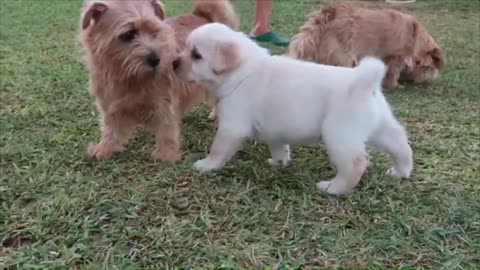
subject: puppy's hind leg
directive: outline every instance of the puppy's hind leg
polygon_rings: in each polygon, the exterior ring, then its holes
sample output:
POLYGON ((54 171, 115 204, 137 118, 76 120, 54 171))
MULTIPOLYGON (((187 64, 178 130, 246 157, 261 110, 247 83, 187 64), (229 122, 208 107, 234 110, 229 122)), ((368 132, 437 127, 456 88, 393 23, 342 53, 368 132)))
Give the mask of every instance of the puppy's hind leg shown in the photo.
POLYGON ((412 150, 408 142, 407 134, 404 128, 399 124, 397 120, 392 117, 383 124, 369 141, 370 144, 388 153, 392 158, 394 162, 394 166, 389 170, 389 174, 397 178, 407 178, 410 176, 413 169, 413 163, 412 150))
POLYGON ((360 181, 362 176, 369 164, 368 155, 359 141, 359 144, 351 147, 339 145, 330 145, 328 152, 330 153, 332 162, 334 163, 338 171, 336 176, 331 181, 320 181, 317 185, 318 188, 323 191, 333 195, 344 195, 350 193, 360 181))
POLYGON ((350 128, 346 125, 342 126, 337 124, 324 125, 323 139, 331 159, 337 170, 337 175, 330 181, 320 181, 317 185, 318 188, 323 191, 333 195, 344 195, 350 193, 359 182, 369 163, 367 153, 365 147, 366 136, 358 133, 361 131, 350 128))

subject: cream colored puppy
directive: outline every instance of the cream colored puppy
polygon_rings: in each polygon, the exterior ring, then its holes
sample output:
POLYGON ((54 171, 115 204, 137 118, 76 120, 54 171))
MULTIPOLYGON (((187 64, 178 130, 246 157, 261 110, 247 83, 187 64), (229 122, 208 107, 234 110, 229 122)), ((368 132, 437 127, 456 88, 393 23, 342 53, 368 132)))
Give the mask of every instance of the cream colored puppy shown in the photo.
POLYGON ((234 31, 222 24, 212 23, 200 27, 193 31, 187 40, 186 53, 174 62, 174 68, 181 79, 192 81, 205 85, 217 98, 218 130, 209 155, 204 159, 198 161, 193 165, 198 171, 205 172, 222 168, 231 158, 247 138, 258 138, 267 142, 272 158, 268 162, 273 165, 287 165, 290 160, 289 145, 311 144, 323 140, 338 171, 337 175, 330 181, 322 181, 317 184, 318 188, 331 194, 339 195, 348 193, 356 186, 369 163, 366 145, 376 146, 393 156, 394 165, 390 172, 393 176, 401 178, 410 176, 413 166, 411 149, 409 145, 406 132, 393 115, 382 93, 381 84, 386 71, 385 65, 379 60, 372 58, 364 58, 356 68, 336 67, 311 63, 280 56, 272 56, 242 33, 234 31))

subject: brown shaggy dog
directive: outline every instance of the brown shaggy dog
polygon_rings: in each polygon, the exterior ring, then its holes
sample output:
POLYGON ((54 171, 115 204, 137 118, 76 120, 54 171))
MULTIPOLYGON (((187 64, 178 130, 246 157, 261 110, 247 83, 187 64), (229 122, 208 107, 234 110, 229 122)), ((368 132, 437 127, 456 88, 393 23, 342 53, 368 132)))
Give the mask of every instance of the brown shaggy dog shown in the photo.
POLYGON ((356 65, 362 57, 369 55, 383 58, 388 66, 388 72, 384 82, 387 87, 392 88, 398 86, 398 80, 403 71, 406 78, 418 83, 434 79, 444 66, 445 61, 441 50, 425 28, 412 16, 390 9, 378 9, 362 7, 354 4, 331 4, 311 14, 307 22, 300 28, 300 32, 293 38, 288 54, 293 57, 323 64, 352 67, 356 65))
POLYGON ((206 90, 197 85, 180 82, 173 72, 172 64, 185 45, 185 38, 194 28, 209 22, 222 22, 233 28, 238 28, 238 19, 229 0, 205 1, 197 0, 192 14, 166 19, 164 5, 158 0, 88 0, 85 5, 82 16, 80 38, 84 62, 90 73, 90 92, 96 99, 97 108, 101 116, 101 127, 102 137, 99 143, 89 145, 88 154, 97 159, 108 159, 113 153, 124 151, 124 146, 134 133, 137 127, 142 126, 156 136, 156 148, 152 154, 153 159, 173 162, 182 158, 181 135, 182 117, 194 105, 206 99, 206 90))

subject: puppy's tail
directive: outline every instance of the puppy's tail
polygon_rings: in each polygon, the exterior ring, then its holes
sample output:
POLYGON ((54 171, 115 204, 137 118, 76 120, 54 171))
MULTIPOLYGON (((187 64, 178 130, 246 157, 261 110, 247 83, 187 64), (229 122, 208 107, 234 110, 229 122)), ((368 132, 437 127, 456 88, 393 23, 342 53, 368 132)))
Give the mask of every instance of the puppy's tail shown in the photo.
POLYGON ((385 76, 387 70, 385 65, 383 61, 377 58, 367 56, 362 59, 357 67, 354 68, 355 72, 355 78, 352 83, 350 87, 350 93, 354 95, 358 93, 364 93, 372 94, 379 89, 381 89, 382 82, 385 76))
POLYGON ((238 16, 230 0, 196 0, 193 12, 193 14, 197 16, 202 17, 212 22, 216 22, 224 24, 235 30, 238 30, 240 25, 240 21, 238 16))

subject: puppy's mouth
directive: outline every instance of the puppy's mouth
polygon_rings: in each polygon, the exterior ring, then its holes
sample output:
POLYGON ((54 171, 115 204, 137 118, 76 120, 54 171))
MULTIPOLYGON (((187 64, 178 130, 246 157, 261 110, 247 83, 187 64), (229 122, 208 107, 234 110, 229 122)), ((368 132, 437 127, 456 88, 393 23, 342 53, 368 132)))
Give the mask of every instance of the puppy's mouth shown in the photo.
POLYGON ((185 78, 181 76, 178 75, 180 74, 176 74, 177 78, 178 78, 182 81, 188 83, 198 83, 193 79, 189 78, 185 78))
POLYGON ((187 83, 196 83, 196 80, 192 78, 191 77, 184 74, 185 73, 178 69, 173 69, 174 71, 175 76, 182 81, 186 82, 187 83))

